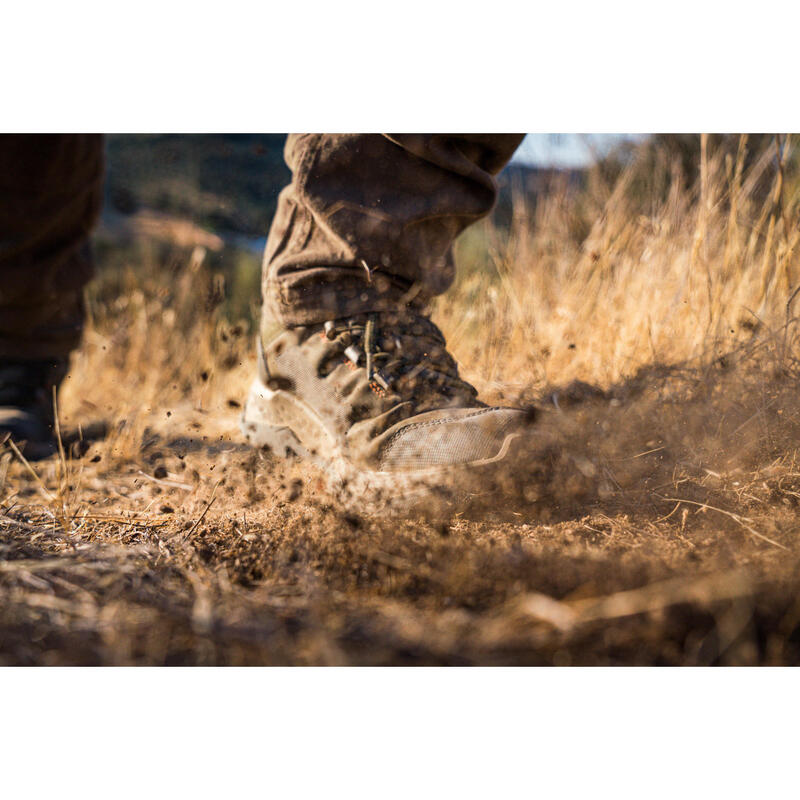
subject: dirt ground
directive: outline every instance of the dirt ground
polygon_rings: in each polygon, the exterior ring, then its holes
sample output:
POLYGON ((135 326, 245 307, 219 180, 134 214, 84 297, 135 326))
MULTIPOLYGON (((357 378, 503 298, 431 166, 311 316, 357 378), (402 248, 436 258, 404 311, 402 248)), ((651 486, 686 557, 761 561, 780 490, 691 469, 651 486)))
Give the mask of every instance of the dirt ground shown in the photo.
POLYGON ((800 661, 800 526, 797 513, 800 477, 793 453, 777 451, 774 442, 797 441, 800 416, 796 380, 751 369, 746 383, 738 370, 696 380, 651 371, 602 395, 573 386, 557 393, 561 401, 543 414, 561 430, 563 448, 537 501, 514 506, 492 499, 484 509, 440 520, 367 517, 327 496, 318 472, 246 447, 237 430, 237 407, 217 416, 192 407, 153 410, 136 455, 115 460, 113 438, 66 448, 65 455, 28 467, 8 449, 2 456, 4 502, 0 511, 0 664, 195 664, 394 665, 791 664, 800 661), (624 426, 625 437, 608 435, 624 426))

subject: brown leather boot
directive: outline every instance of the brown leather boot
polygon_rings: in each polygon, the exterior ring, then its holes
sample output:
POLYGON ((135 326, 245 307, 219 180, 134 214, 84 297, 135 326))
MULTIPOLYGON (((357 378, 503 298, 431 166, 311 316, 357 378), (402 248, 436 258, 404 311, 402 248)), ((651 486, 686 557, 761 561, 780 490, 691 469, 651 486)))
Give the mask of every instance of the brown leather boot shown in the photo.
POLYGON ((415 505, 446 494, 452 502, 457 495, 495 491, 497 475, 504 472, 507 479, 515 456, 536 436, 531 411, 488 406, 478 400, 476 390, 459 376, 458 369, 437 326, 426 317, 416 313, 384 312, 330 321, 326 325, 290 328, 275 338, 259 354, 259 374, 252 387, 243 416, 243 432, 254 445, 267 447, 280 456, 293 454, 311 460, 324 469, 332 484, 376 507, 415 505))
POLYGON ((53 389, 60 383, 67 371, 66 359, 46 360, 15 360, 3 359, 0 363, 0 443, 12 439, 28 460, 37 460, 53 454, 57 448, 54 432, 53 389))

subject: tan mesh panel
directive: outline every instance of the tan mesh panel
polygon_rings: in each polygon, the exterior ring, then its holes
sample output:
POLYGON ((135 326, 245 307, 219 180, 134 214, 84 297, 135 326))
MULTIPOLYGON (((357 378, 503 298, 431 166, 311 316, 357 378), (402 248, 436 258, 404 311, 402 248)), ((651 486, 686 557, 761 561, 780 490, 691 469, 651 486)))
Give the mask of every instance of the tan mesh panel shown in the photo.
POLYGON ((417 425, 412 424, 405 427, 386 444, 381 455, 380 468, 385 470, 418 469, 491 458, 499 452, 508 434, 519 427, 524 415, 519 411, 497 408, 481 409, 471 416, 446 418, 417 425))

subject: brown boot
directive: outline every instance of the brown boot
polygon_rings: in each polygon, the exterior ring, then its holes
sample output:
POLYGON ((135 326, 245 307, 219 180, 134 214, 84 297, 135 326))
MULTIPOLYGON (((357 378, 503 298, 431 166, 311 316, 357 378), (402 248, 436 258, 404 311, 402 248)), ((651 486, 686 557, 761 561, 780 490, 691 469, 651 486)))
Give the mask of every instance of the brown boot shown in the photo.
POLYGON ((53 454, 57 448, 54 432, 53 391, 67 372, 67 360, 21 360, 15 361, 4 359, 0 364, 0 442, 6 442, 10 437, 28 460, 37 460, 53 454))
POLYGON ((380 507, 388 504, 404 506, 450 493, 449 502, 458 494, 491 491, 491 480, 509 466, 523 443, 534 435, 531 413, 521 409, 490 407, 478 401, 476 389, 462 379, 440 331, 427 317, 413 313, 385 312, 329 321, 323 325, 288 329, 268 344, 259 355, 259 374, 252 387, 243 417, 243 432, 255 446, 266 446, 280 456, 295 454, 321 465, 333 484, 380 507))

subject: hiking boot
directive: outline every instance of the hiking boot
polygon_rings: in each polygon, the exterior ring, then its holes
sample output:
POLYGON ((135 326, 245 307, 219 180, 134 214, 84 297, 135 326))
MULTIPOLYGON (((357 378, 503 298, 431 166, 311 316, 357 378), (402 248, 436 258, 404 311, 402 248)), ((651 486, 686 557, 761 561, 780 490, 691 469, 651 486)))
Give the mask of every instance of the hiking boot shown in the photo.
POLYGON ((494 484, 486 482, 490 475, 496 476, 500 467, 510 465, 523 440, 531 438, 533 414, 527 410, 487 406, 478 400, 476 390, 461 378, 440 330, 427 317, 408 312, 385 312, 329 321, 323 325, 291 328, 280 334, 263 349, 259 340, 258 371, 243 414, 242 429, 250 442, 282 456, 296 455, 322 466, 332 486, 362 500, 368 495, 373 508, 395 505, 406 507, 435 498, 450 506, 465 495, 494 491, 494 484))
POLYGON ((27 459, 36 460, 47 457, 56 451, 56 443, 54 435, 53 390, 63 378, 67 370, 67 360, 5 360, 0 363, 0 444, 11 438, 27 459))

